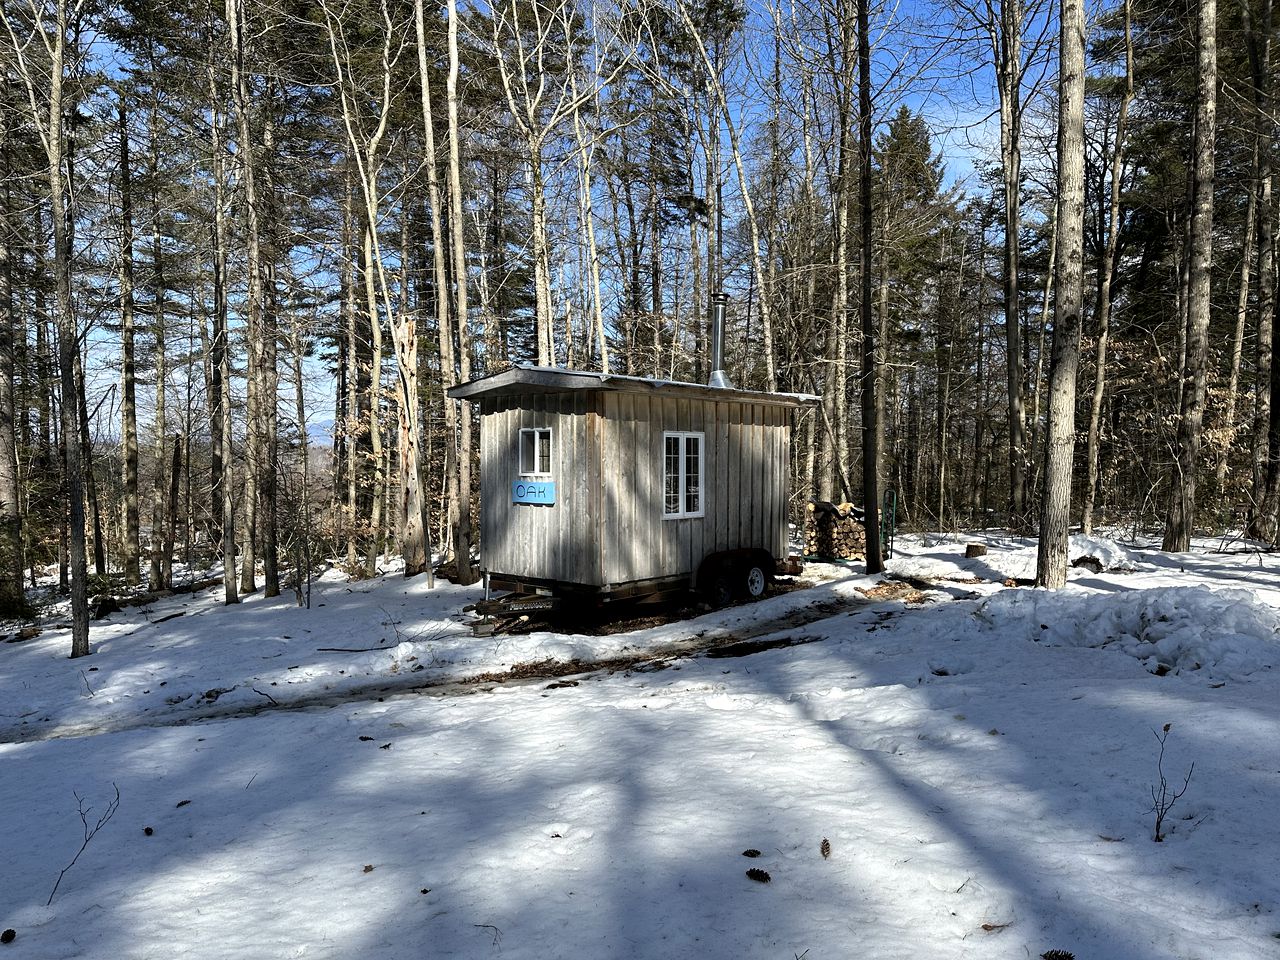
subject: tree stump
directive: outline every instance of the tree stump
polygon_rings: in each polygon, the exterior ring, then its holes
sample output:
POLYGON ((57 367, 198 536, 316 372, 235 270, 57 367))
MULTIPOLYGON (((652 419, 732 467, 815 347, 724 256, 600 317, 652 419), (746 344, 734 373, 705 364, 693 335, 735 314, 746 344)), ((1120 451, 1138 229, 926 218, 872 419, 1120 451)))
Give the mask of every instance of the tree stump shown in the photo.
POLYGON ((972 543, 966 545, 965 557, 969 559, 981 557, 987 555, 987 546, 984 544, 972 543))

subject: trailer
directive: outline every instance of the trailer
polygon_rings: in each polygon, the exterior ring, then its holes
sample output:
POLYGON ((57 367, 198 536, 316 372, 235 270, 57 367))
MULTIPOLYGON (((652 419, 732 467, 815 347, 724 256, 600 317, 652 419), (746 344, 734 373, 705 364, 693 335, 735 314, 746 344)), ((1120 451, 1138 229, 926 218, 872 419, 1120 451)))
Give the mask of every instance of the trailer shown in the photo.
POLYGON ((479 613, 501 613, 506 607, 551 608, 570 602, 600 604, 627 598, 655 599, 693 588, 715 604, 761 595, 788 551, 788 504, 793 413, 817 397, 526 365, 451 387, 449 396, 477 404, 480 418, 480 567, 489 590, 479 613), (510 595, 495 601, 489 592, 506 590, 510 595))

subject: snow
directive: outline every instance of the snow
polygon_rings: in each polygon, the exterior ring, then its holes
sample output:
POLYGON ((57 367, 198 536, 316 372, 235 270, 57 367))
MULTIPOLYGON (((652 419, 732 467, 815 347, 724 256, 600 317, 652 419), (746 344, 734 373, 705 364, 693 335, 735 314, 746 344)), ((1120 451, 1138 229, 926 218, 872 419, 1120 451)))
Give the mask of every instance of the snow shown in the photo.
POLYGON ((1090 598, 1088 619, 1080 619, 1074 614, 1081 598, 1073 593, 1047 594, 1043 592, 1003 591, 980 604, 974 614, 995 631, 1021 633, 1024 637, 1051 645, 1114 648, 1141 661, 1153 673, 1203 671, 1207 677, 1237 679, 1261 670, 1274 669, 1280 662, 1280 617, 1275 609, 1256 600, 1251 592, 1240 589, 1211 589, 1204 587, 1174 587, 1132 591, 1090 598))
POLYGON ((1107 539, 1073 541, 1072 554, 1098 558, 1103 573, 1077 567, 1059 593, 1002 585, 1034 567, 1034 543, 1006 535, 900 537, 892 574, 938 580, 924 597, 893 595, 849 567, 812 565, 817 585, 693 619, 610 636, 469 637, 459 610, 478 590, 391 576, 353 583, 331 571, 316 586, 311 611, 256 596, 224 609, 214 591, 129 609, 93 626, 94 656, 67 661, 68 632, 49 622, 40 638, 0 647, 0 929, 14 928, 13 957, 386 958, 454 957, 555 958, 1028 958, 1056 948, 1090 960, 1249 959, 1280 955, 1280 880, 1275 869, 1280 796, 1280 592, 1272 555, 1212 553, 1213 541, 1177 556, 1107 539), (552 680, 459 685, 459 681, 550 658, 585 660, 652 653, 657 661, 552 680), (1162 771, 1176 788, 1194 762, 1188 790, 1170 812, 1163 844, 1150 840, 1158 730, 1171 723, 1162 771), (116 785, 121 805, 47 897, 83 840, 77 793, 97 821, 116 785), (754 637, 754 654, 718 657, 706 645, 754 637), (963 559, 969 542, 987 543, 986 557, 963 559), (769 872, 768 885, 746 878, 751 867, 769 872))

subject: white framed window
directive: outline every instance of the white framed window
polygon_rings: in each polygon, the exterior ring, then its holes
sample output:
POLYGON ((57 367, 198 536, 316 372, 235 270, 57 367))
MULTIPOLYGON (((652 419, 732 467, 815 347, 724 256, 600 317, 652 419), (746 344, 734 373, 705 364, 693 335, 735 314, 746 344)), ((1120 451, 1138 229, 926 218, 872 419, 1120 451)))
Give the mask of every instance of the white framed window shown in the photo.
POLYGON ((519 469, 521 477, 550 477, 552 473, 552 428, 538 427, 536 428, 521 428, 519 440, 519 469))
POLYGON ((663 519, 674 519, 704 516, 703 489, 704 465, 704 434, 700 432, 676 432, 668 431, 663 434, 663 495, 663 519))

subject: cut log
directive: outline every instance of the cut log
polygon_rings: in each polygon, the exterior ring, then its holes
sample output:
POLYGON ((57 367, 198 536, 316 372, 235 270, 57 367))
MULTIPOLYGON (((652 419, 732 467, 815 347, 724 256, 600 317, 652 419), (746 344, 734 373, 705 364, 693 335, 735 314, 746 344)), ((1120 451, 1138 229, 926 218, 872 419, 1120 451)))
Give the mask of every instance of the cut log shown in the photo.
POLYGON ((973 543, 966 545, 965 558, 975 558, 987 555, 987 547, 985 544, 973 543))

